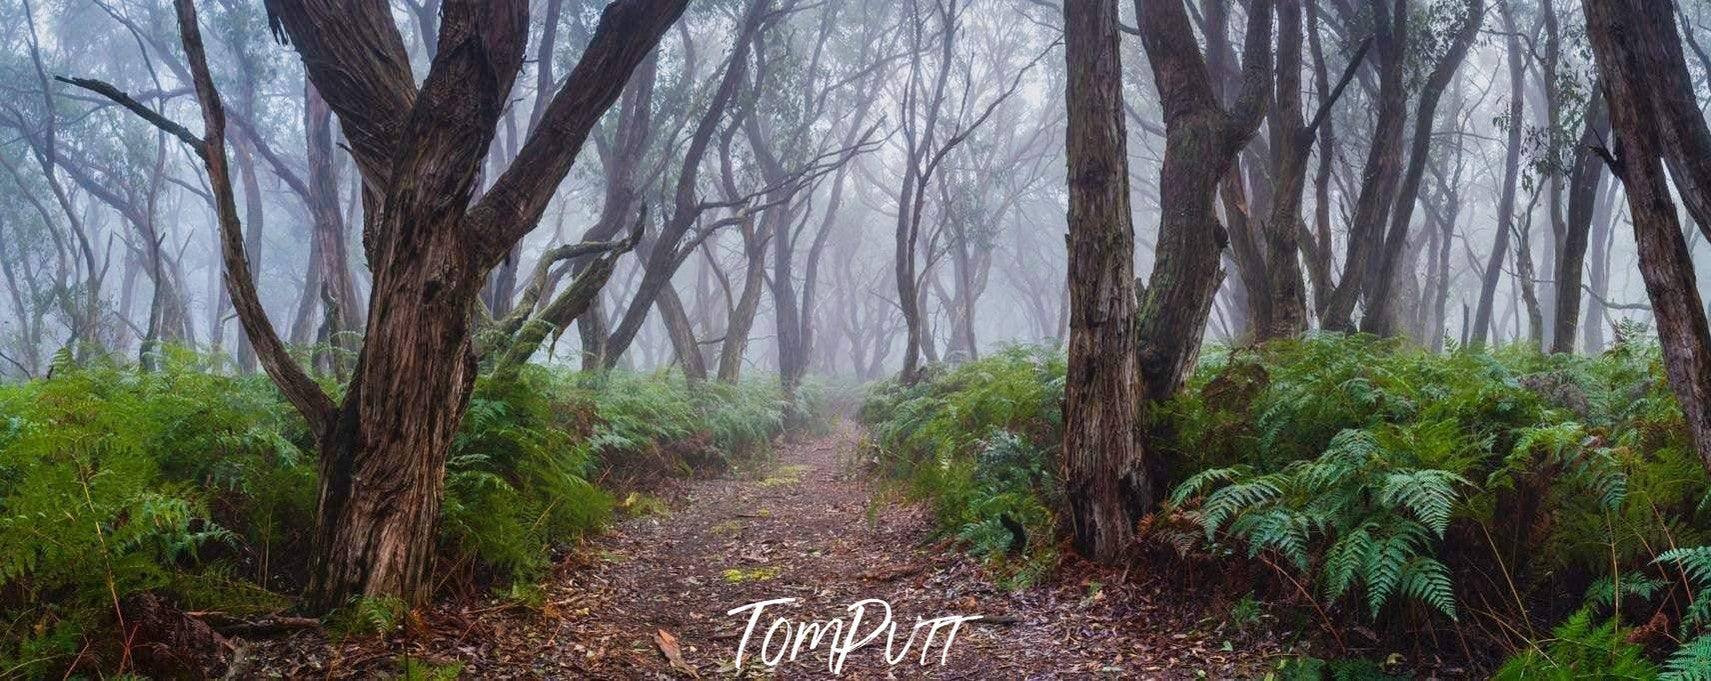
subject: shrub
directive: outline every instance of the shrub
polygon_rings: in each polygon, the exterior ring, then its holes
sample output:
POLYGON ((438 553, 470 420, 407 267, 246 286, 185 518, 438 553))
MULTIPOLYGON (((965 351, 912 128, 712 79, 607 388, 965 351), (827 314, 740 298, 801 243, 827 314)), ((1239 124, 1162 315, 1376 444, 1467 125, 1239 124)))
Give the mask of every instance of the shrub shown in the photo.
POLYGON ((948 371, 939 370, 911 386, 888 381, 872 388, 860 411, 861 418, 869 425, 876 458, 888 475, 907 482, 912 497, 931 501, 943 532, 959 539, 976 554, 989 558, 1009 585, 1025 586, 1055 565, 1055 517, 1052 510, 1058 493, 1054 457, 1060 441, 1064 357, 1060 351, 1014 346, 948 371))
MULTIPOLYGON (((313 444, 305 425, 264 376, 230 377, 207 372, 213 361, 192 353, 167 347, 152 373, 104 360, 79 368, 62 356, 48 379, 0 387, 0 676, 42 677, 67 668, 114 669, 123 637, 110 631, 128 596, 151 591, 185 608, 245 616, 284 610, 306 581, 317 481, 313 444)), ((672 374, 589 376, 531 366, 511 382, 480 377, 448 458, 436 582, 471 593, 477 587, 497 587, 514 598, 533 598, 554 549, 604 524, 613 504, 608 494, 588 481, 599 465, 651 453, 692 453, 724 463, 730 454, 761 454, 783 427, 786 404, 774 382, 757 380, 738 386, 689 387, 672 374)), ((354 603, 334 614, 332 625, 357 631, 378 623, 384 601, 354 603)), ((813 392, 801 391, 797 408, 813 408, 813 392)))
MULTIPOLYGON (((277 606, 286 600, 265 587, 290 585, 272 578, 302 547, 314 493, 314 466, 299 446, 303 426, 263 381, 213 376, 176 353, 167 353, 159 371, 148 374, 104 364, 81 370, 57 366, 54 379, 0 388, 0 562, 0 668, 27 676, 43 675, 83 648, 87 634, 110 621, 120 601, 138 592, 160 589, 186 602, 220 600, 234 612, 277 606)), ((87 653, 98 660, 112 657, 111 639, 102 638, 87 653)))
MULTIPOLYGON (((1537 631, 1574 624, 1555 638, 1585 643, 1614 636, 1598 620, 1570 621, 1584 607, 1600 613, 1676 589, 1658 551, 1707 543, 1711 490, 1663 374, 1657 346, 1629 328, 1600 356, 1544 355, 1522 346, 1431 354, 1394 339, 1320 333, 1238 350, 1209 346, 1183 391, 1147 409, 1148 454, 1170 492, 1164 506, 1143 524, 1143 540, 1161 540, 1228 569, 1230 560, 1261 559, 1310 588, 1330 622, 1370 621, 1394 642, 1404 633, 1479 618, 1494 631, 1518 621, 1537 631)), ((1048 515, 1055 483, 1049 473, 1061 433, 1063 355, 1039 349, 1012 348, 955 368, 936 367, 912 386, 886 382, 873 386, 860 414, 871 430, 876 462, 919 498, 930 499, 943 527, 981 555, 1000 553, 1004 513, 1020 520, 1030 507, 1048 515), (1010 451, 1030 451, 1035 458, 1008 459, 1010 451)), ((1695 627, 1680 634, 1688 643, 1665 671, 1695 664, 1711 644, 1695 627)), ((1504 642, 1489 636, 1472 639, 1477 655, 1507 655, 1504 642)), ((1687 617, 1690 626, 1702 628, 1711 604, 1687 617)), ((1612 631, 1620 629, 1622 612, 1611 612, 1612 631)))

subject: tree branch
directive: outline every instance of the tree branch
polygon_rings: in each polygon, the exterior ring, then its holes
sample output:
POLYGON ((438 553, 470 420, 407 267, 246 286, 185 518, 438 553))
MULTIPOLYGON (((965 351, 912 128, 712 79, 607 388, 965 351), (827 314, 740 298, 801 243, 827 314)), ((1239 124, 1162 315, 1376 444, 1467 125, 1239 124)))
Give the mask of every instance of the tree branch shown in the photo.
MULTIPOLYGON (((103 89, 69 81, 110 97, 117 93, 121 98, 116 100, 171 133, 174 127, 184 133, 176 135, 197 149, 208 173, 219 220, 225 280, 241 325, 251 341, 264 368, 284 395, 305 418, 318 437, 332 421, 334 405, 331 399, 290 356, 267 317, 258 295, 244 249, 242 227, 239 220, 225 152, 224 136, 225 120, 223 107, 208 68, 193 0, 175 0, 181 39, 188 59, 203 113, 206 141, 198 139, 182 127, 156 114, 153 118, 126 101, 129 97, 108 85, 103 89)), ((96 81, 85 81, 97 85, 107 85, 96 81)))
POLYGON ((1329 116, 1333 107, 1357 72, 1373 42, 1373 36, 1368 36, 1360 45, 1349 62, 1336 85, 1324 101, 1320 103, 1315 115, 1305 129, 1309 136, 1316 136, 1318 129, 1329 116))
POLYGON ((204 141, 183 126, 144 105, 125 92, 108 83, 99 80, 83 78, 70 78, 62 76, 54 76, 55 80, 91 91, 103 96, 128 109, 150 123, 197 149, 202 149, 204 141))

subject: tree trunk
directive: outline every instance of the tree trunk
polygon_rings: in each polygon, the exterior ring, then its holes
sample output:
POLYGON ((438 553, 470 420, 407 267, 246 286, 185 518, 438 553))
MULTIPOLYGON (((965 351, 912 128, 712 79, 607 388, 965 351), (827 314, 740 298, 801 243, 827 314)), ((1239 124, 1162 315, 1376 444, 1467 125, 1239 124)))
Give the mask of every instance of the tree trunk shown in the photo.
POLYGON ((1579 323, 1582 277, 1594 214, 1594 205, 1604 170, 1603 162, 1591 149, 1608 137, 1609 121, 1599 87, 1594 88, 1570 177, 1566 230, 1558 256, 1555 274, 1555 311, 1551 353, 1572 353, 1579 323))
POLYGON ((1685 69, 1674 25, 1673 3, 1644 0, 1583 0, 1588 32, 1603 84, 1617 143, 1614 173, 1623 181, 1635 231, 1640 267, 1653 308, 1666 372, 1703 465, 1711 471, 1711 337, 1697 285, 1692 261, 1681 228, 1662 160, 1673 152, 1668 147, 1668 130, 1704 125, 1703 121, 1672 120, 1671 111, 1657 104, 1653 98, 1693 99, 1693 91, 1664 87, 1664 74, 1685 69))
POLYGON ((1259 0, 1250 7, 1243 59, 1243 82, 1240 94, 1228 112, 1218 104, 1191 25, 1182 4, 1173 0, 1136 0, 1137 16, 1158 91, 1164 94, 1164 115, 1167 133, 1160 183, 1161 217, 1154 267, 1138 310, 1137 329, 1141 369, 1148 401, 1165 399, 1176 391, 1196 363, 1208 315, 1222 275, 1219 258, 1229 239, 1214 215, 1213 203, 1220 182, 1263 118, 1271 74, 1271 2, 1259 0))
MULTIPOLYGON (((263 249, 265 212, 250 144, 238 144, 235 155, 244 197, 246 230, 245 239, 246 252, 252 254, 252 266, 259 271, 262 267, 261 253, 263 249)), ((239 334, 236 360, 239 372, 246 375, 253 374, 257 368, 257 359, 255 351, 247 336, 239 334)), ((210 340, 217 345, 220 341, 220 337, 210 340)), ((223 339, 223 327, 220 332, 223 339)))
POLYGON ((783 211, 780 207, 765 213, 759 233, 752 225, 752 218, 741 227, 744 242, 745 266, 743 284, 738 300, 729 312, 718 367, 718 380, 728 383, 736 383, 740 376, 742 362, 763 290, 768 239, 774 238, 772 231, 775 215, 783 211))
POLYGON ((1322 326, 1328 330, 1353 331, 1353 311, 1362 295, 1377 287, 1378 273, 1385 243, 1385 228, 1399 176, 1402 146, 1388 141, 1401 139, 1407 113, 1404 71, 1408 30, 1408 8, 1403 1, 1369 0, 1375 28, 1375 44, 1379 62, 1379 87, 1377 119, 1352 218, 1347 252, 1341 279, 1334 288, 1322 317, 1322 326))
POLYGON ((1513 223, 1522 139, 1522 119, 1525 90, 1525 66, 1520 37, 1513 14, 1512 0, 1501 0, 1500 7, 1506 33, 1507 59, 1510 82, 1510 96, 1503 183, 1497 208, 1498 222, 1493 249, 1488 259, 1481 282, 1480 294, 1475 310, 1470 346, 1477 349, 1485 345, 1490 333, 1497 284, 1501 278, 1503 262, 1508 258, 1507 251, 1513 223))
POLYGON ((1071 506, 1070 521, 1077 550, 1098 561, 1115 562, 1129 543, 1138 513, 1151 503, 1136 417, 1143 396, 1133 324, 1136 296, 1133 266, 1134 241, 1129 202, 1126 138, 1122 97, 1116 0, 1067 0, 1064 8, 1067 69, 1067 154, 1069 167, 1068 268, 1071 316, 1064 412, 1063 468, 1071 506))
MULTIPOLYGON (((1411 258, 1403 258, 1408 245, 1412 217, 1426 166, 1430 158, 1438 102, 1469 50, 1483 22, 1484 0, 1467 0, 1460 26, 1447 51, 1434 67, 1421 90, 1414 115, 1415 126, 1408 163, 1402 177, 1390 218, 1390 229, 1383 242, 1374 288, 1366 296, 1367 302, 1361 325, 1363 331, 1382 336, 1393 335, 1396 331, 1393 288, 1397 279, 1404 276, 1412 279, 1414 275, 1411 258), (1409 265, 1405 270, 1398 267, 1405 263, 1409 265)), ((1375 136, 1375 146, 1391 146, 1377 142, 1388 138, 1375 136)), ((1407 11, 1399 5, 1399 11, 1407 11)))
POLYGON ((1621 187, 1619 179, 1611 177, 1606 182, 1608 188, 1598 203, 1594 220, 1594 231, 1590 240, 1588 284, 1592 294, 1587 301, 1587 317, 1584 327, 1584 351, 1589 354, 1601 353, 1605 349, 1604 326, 1607 321, 1605 308, 1602 302, 1609 294, 1610 253, 1613 246, 1617 215, 1616 205, 1621 187))

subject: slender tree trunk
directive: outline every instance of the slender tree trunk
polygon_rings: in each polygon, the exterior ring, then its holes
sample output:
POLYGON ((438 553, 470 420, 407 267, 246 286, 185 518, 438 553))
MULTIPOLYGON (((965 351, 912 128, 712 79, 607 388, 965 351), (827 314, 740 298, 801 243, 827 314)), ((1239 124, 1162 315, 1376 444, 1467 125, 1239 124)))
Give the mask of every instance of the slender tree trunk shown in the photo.
POLYGON ((1335 286, 1322 317, 1322 326, 1328 330, 1349 331, 1354 330, 1353 313, 1362 295, 1377 287, 1378 273, 1385 243, 1385 227, 1400 174, 1402 145, 1383 142, 1401 139, 1407 112, 1404 70, 1408 34, 1408 8, 1403 0, 1369 0, 1375 27, 1375 43, 1380 71, 1377 120, 1363 174, 1350 227, 1349 243, 1341 280, 1335 286))
POLYGON ((1498 222, 1493 249, 1487 261, 1481 284, 1480 295, 1476 306, 1470 345, 1476 349, 1484 346, 1490 333, 1496 290, 1502 274, 1502 265, 1508 257, 1507 250, 1513 226, 1522 139, 1522 119, 1525 90, 1525 67, 1521 41, 1513 15, 1512 0, 1501 0, 1500 7, 1506 34, 1507 58, 1510 83, 1510 96, 1503 183, 1497 208, 1498 222))
POLYGON ((1601 353, 1605 347, 1604 326, 1607 322, 1605 307, 1601 301, 1609 297, 1610 254, 1616 230, 1617 213, 1616 206, 1621 188, 1620 180, 1611 176, 1605 183, 1608 187, 1598 204, 1593 224, 1594 230, 1590 240, 1588 283, 1592 293, 1587 302, 1587 317, 1584 327, 1584 350, 1589 354, 1601 353))
MULTIPOLYGON (((1462 21, 1447 51, 1434 67, 1421 90, 1414 117, 1415 124, 1408 164, 1402 176, 1390 217, 1390 229, 1384 240, 1374 287, 1366 296, 1367 302, 1361 325, 1363 331, 1383 336, 1396 334, 1393 286, 1399 277, 1413 278, 1414 272, 1410 258, 1403 257, 1408 248, 1411 221, 1426 166, 1430 158, 1437 108, 1441 96, 1466 56, 1483 22, 1484 0, 1467 0, 1462 21), (1398 269, 1404 263, 1410 265, 1405 269, 1398 269)), ((1388 138, 1374 136, 1375 146, 1391 146, 1377 142, 1388 138)), ((1399 3, 1398 11, 1407 11, 1399 3)))
POLYGON ((751 223, 742 225, 742 236, 744 241, 745 265, 743 284, 738 300, 729 312, 718 367, 718 380, 733 384, 739 379, 744 355, 763 291, 768 240, 774 237, 771 232, 776 215, 782 212, 782 207, 765 213, 759 233, 751 223))
POLYGON ((1603 163, 1591 149, 1608 137, 1609 123, 1600 88, 1595 86, 1576 154, 1576 162, 1570 175, 1566 230, 1558 256, 1555 274, 1555 311, 1551 353, 1571 353, 1579 324, 1582 278, 1599 186, 1604 170, 1603 163))
MULTIPOLYGON (((263 268, 261 254, 263 250, 265 213, 252 151, 250 144, 238 144, 236 148, 237 167, 244 196, 246 229, 245 240, 246 252, 252 253, 252 266, 258 271, 263 268)), ((238 371, 246 375, 255 373, 258 365, 255 350, 246 335, 238 334, 237 359, 238 371)), ((215 338, 210 341, 217 345, 221 339, 215 338)))

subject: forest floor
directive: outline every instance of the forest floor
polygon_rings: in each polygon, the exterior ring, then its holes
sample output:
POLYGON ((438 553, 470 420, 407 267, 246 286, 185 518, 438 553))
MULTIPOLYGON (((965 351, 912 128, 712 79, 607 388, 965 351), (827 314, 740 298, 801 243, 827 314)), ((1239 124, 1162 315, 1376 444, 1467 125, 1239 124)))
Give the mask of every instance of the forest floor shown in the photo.
MULTIPOLYGON (((848 606, 864 599, 884 599, 892 608, 897 659, 917 618, 981 615, 960 627, 946 658, 943 627, 920 664, 927 627, 899 663, 887 665, 884 634, 847 655, 840 676, 852 679, 1254 678, 1275 667, 1284 647, 1269 636, 1231 633, 1229 604, 1188 596, 1170 581, 1097 568, 1071 558, 1046 583, 1016 591, 999 588, 976 560, 935 537, 929 510, 881 495, 859 463, 859 430, 846 424, 828 436, 780 445, 774 462, 758 471, 712 479, 679 481, 660 491, 670 509, 623 521, 572 554, 549 586, 543 608, 439 605, 394 637, 330 642, 316 632, 251 644, 249 669, 256 674, 322 678, 395 673, 406 658, 416 660, 418 670, 460 665, 465 678, 831 678, 827 643, 769 667, 759 660, 759 647, 775 618, 786 617, 792 624, 852 617, 848 606), (733 608, 779 598, 799 599, 763 610, 738 668, 733 662, 753 610, 727 615, 733 608)), ((872 604, 859 631, 864 638, 884 612, 872 604)), ((775 657, 781 648, 775 640, 766 653, 775 657)))

